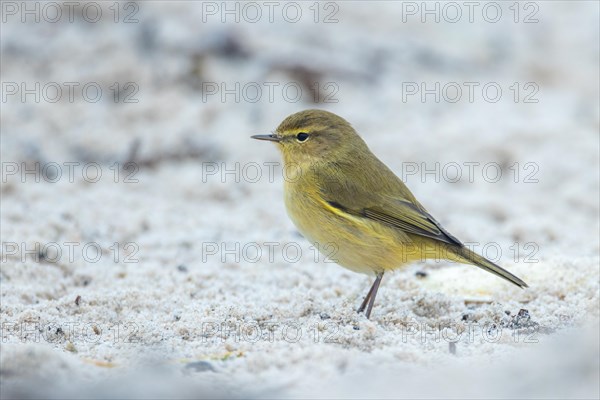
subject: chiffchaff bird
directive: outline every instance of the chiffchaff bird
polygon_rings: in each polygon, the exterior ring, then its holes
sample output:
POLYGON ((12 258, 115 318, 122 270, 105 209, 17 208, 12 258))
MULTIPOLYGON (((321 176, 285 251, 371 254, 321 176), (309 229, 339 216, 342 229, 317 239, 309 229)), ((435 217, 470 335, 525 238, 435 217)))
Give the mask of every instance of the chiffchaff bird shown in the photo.
POLYGON ((376 275, 376 279, 358 310, 369 318, 383 274, 413 261, 429 259, 443 259, 474 265, 505 279, 520 287, 527 287, 526 283, 514 275, 465 247, 461 242, 442 227, 416 199, 403 182, 370 151, 366 144, 347 121, 332 113, 319 110, 305 110, 287 117, 271 135, 256 135, 251 138, 275 142, 282 152, 285 168, 295 171, 293 178, 285 179, 285 204, 289 215, 301 233, 319 248, 335 248, 332 260, 352 271, 376 275))

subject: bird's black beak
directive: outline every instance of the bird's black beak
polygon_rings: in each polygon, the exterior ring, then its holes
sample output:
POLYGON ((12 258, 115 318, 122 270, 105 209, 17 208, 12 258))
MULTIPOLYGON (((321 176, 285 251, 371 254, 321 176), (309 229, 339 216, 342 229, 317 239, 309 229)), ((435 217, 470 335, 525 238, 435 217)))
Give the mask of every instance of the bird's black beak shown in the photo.
POLYGON ((259 140, 263 140, 277 142, 281 141, 281 138, 275 135, 276 134, 272 134, 270 135, 255 135, 251 136, 251 138, 259 140))

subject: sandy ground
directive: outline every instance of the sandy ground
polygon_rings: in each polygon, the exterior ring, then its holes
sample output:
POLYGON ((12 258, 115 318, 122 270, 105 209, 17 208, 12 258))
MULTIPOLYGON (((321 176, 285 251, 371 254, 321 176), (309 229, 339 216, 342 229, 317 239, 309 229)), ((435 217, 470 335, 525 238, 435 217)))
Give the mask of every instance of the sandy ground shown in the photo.
POLYGON ((77 7, 71 23, 65 13, 60 21, 21 21, 20 10, 4 9, 1 30, 2 74, 1 306, 2 342, 0 375, 2 397, 60 398, 153 397, 426 398, 599 398, 599 101, 598 2, 522 2, 517 24, 509 3, 502 3, 502 19, 492 24, 477 9, 470 23, 464 7, 460 22, 425 20, 401 2, 340 2, 320 5, 317 24, 311 3, 301 3, 302 17, 294 24, 276 12, 271 23, 265 3, 256 3, 264 15, 259 21, 238 3, 240 22, 219 12, 220 3, 182 2, 120 3, 118 17, 106 2, 99 22, 77 7), (372 279, 342 269, 315 251, 287 218, 282 200, 283 176, 275 147, 248 139, 251 134, 268 133, 289 113, 316 107, 334 111, 352 122, 374 152, 404 179, 416 196, 449 231, 524 279, 531 287, 523 291, 475 268, 443 262, 416 263, 385 277, 370 321, 355 312, 372 279), (451 91, 424 96, 410 90, 437 87, 464 90, 458 102, 451 91), (99 100, 79 90, 92 82, 103 90, 99 100), (487 84, 502 88, 498 102, 480 89, 487 84), (79 83, 69 100, 67 82, 79 83), (468 82, 475 83, 472 102, 468 97, 468 82), (34 91, 22 97, 21 83, 34 91), (64 95, 54 102, 57 84, 64 95))

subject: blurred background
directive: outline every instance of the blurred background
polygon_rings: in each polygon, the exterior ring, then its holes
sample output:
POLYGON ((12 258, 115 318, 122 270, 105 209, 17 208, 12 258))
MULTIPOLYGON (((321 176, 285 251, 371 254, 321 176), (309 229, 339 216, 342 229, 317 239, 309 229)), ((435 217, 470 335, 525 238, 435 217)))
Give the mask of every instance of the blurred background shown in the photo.
POLYGON ((599 183, 599 3, 586 1, 480 2, 203 2, 199 1, 75 2, 2 2, 1 17, 1 248, 2 391, 7 396, 199 396, 430 397, 598 397, 599 183), (282 199, 283 175, 275 147, 248 139, 250 135, 269 133, 289 114, 308 108, 327 109, 347 119, 381 158, 450 232, 496 260, 531 284, 527 291, 515 290, 471 267, 436 263, 418 264, 387 278, 371 321, 358 318, 353 311, 371 280, 322 261, 286 217, 282 199), (509 337, 523 328, 535 326, 535 344, 512 340, 485 341, 481 330, 448 350, 448 340, 431 341, 405 332, 412 321, 430 332, 443 323, 489 323, 509 337), (292 321, 301 325, 301 339, 246 340, 243 329, 271 321, 292 321), (326 332, 330 322, 338 341, 316 340, 313 332, 326 332), (234 330, 207 330, 205 323, 225 323, 234 330), (469 365, 492 365, 472 379, 469 365), (291 257, 281 250, 291 242, 302 256, 291 257), (526 308, 529 325, 519 325, 516 314, 526 308), (48 382, 44 392, 29 386, 32 380, 48 382), (179 388, 162 391, 163 379, 179 388), (278 243, 271 258, 267 242, 278 243))

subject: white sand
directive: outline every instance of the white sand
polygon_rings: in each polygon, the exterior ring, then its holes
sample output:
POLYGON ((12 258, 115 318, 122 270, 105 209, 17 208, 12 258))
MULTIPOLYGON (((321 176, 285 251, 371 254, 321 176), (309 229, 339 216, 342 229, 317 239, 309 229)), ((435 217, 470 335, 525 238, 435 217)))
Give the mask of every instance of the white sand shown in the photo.
POLYGON ((2 329, 1 369, 2 397, 123 397, 582 398, 599 398, 599 153, 598 2, 539 2, 538 24, 514 23, 506 2, 502 20, 494 25, 477 17, 475 23, 422 23, 415 16, 402 23, 401 3, 339 2, 338 24, 314 23, 306 2, 301 22, 220 23, 218 15, 203 22, 201 2, 140 2, 137 24, 115 23, 105 7, 105 19, 97 23, 24 23, 11 15, 1 28, 3 83, 98 82, 104 90, 102 100, 92 104, 77 96, 74 102, 21 101, 16 95, 2 103, 1 315, 2 329), (370 321, 354 312, 372 281, 316 257, 284 213, 281 168, 269 180, 267 163, 280 161, 274 146, 248 139, 251 134, 270 132, 288 114, 314 106, 334 111, 350 120, 377 155, 399 174, 434 216, 464 242, 477 242, 476 251, 502 249, 498 262, 530 284, 524 291, 473 267, 445 263, 416 264, 385 277, 370 321), (303 77, 289 71, 292 66, 316 70, 320 86, 336 83, 338 103, 313 104, 306 86, 299 102, 287 102, 280 91, 255 103, 201 93, 202 82, 228 83, 297 83, 303 77), (496 104, 484 100, 479 90, 473 102, 420 101, 418 95, 402 101, 402 83, 497 82, 504 94, 496 104), (139 141, 137 182, 127 184, 122 170, 115 184, 112 164, 126 162, 135 139, 139 141), (55 183, 20 175, 24 164, 30 167, 58 162, 64 175, 55 183), (114 104, 110 85, 136 82, 138 104, 114 104), (511 84, 536 82, 538 103, 513 102, 511 84), (81 179, 81 166, 97 161, 104 175, 96 184, 81 179), (495 183, 481 174, 486 162, 502 165, 502 178, 495 183), (454 184, 451 179, 450 162, 462 166, 463 180, 454 184), (22 250, 36 247, 48 249, 46 261, 22 250), (441 176, 421 175, 423 164, 431 170, 439 162, 441 176), (64 162, 79 162, 71 183, 64 162), (468 162, 479 162, 471 183, 466 175, 468 162), (99 260, 93 263, 94 243, 103 248, 99 260), (253 163, 260 165, 262 176, 255 181, 253 163), (13 164, 21 168, 16 175, 5 176, 13 164), (243 49, 223 45, 227 36, 243 49), (220 173, 240 166, 240 175, 220 173), (419 173, 406 175, 416 165, 419 173))

